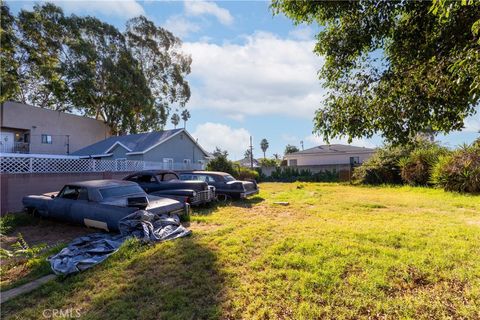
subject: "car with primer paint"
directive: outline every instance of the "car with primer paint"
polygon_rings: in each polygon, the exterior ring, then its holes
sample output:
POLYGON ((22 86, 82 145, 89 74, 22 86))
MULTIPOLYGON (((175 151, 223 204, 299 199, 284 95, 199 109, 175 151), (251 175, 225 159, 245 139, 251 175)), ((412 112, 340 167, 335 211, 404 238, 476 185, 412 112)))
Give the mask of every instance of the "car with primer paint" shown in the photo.
POLYGON ((136 172, 124 178, 124 180, 131 181, 137 183, 143 190, 149 194, 157 196, 166 197, 186 202, 194 206, 209 203, 216 200, 215 187, 213 186, 209 186, 205 181, 185 181, 181 180, 176 172, 169 170, 150 170, 136 172))
POLYGON ((158 214, 178 215, 182 219, 189 215, 190 204, 168 198, 149 195, 137 184, 133 182, 120 180, 90 180, 66 184, 57 194, 33 195, 26 196, 21 200, 25 209, 28 213, 47 218, 55 219, 110 231, 118 231, 118 221, 137 210, 144 210, 158 214))
POLYGON ((238 180, 229 174, 224 172, 206 171, 185 171, 179 173, 180 179, 186 181, 203 181, 214 187, 218 197, 226 199, 227 198, 239 199, 246 198, 253 195, 258 194, 259 191, 258 186, 255 180, 243 181, 238 180))

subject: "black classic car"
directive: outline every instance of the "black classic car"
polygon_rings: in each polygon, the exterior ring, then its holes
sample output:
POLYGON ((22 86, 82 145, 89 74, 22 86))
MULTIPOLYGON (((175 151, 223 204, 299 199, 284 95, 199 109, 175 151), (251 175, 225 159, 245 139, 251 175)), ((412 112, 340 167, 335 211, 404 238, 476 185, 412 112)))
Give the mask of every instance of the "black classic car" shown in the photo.
POLYGON ((65 185, 57 195, 32 195, 22 198, 23 205, 27 212, 43 217, 56 219, 110 231, 117 231, 119 220, 138 210, 145 210, 159 214, 175 214, 181 217, 189 215, 189 204, 180 202, 170 198, 158 197, 146 194, 140 186, 133 182, 118 180, 93 180, 73 183, 65 185))
POLYGON ((192 205, 198 205, 208 203, 216 199, 215 191, 215 187, 209 186, 206 182, 198 181, 181 181, 176 172, 168 170, 157 170, 153 171, 140 171, 123 178, 126 180, 138 183, 145 192, 152 195, 171 198, 181 201, 184 201, 192 205))
POLYGON ((246 198, 247 197, 258 193, 259 191, 257 184, 254 180, 250 181, 243 181, 237 180, 228 173, 209 171, 187 171, 179 173, 181 180, 190 181, 203 181, 215 187, 216 193, 219 198, 226 198, 230 197, 236 199, 246 198))

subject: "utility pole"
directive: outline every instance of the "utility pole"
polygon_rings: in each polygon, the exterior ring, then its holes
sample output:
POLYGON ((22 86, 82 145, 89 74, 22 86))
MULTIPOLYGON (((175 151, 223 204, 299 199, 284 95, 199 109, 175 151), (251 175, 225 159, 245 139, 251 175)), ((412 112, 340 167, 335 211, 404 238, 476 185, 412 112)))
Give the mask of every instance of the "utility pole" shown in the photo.
POLYGON ((250 162, 251 168, 253 171, 253 149, 252 140, 252 136, 250 136, 250 162))
POLYGON ((302 150, 303 152, 304 148, 304 144, 303 140, 301 141, 300 142, 302 150))

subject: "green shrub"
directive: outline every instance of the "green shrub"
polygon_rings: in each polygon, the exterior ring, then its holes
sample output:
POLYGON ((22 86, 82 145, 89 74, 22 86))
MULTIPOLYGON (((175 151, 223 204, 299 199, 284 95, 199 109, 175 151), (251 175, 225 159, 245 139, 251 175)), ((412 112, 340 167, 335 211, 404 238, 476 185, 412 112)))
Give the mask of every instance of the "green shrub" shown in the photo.
POLYGON ((265 179, 264 181, 281 182, 293 182, 297 181, 306 182, 335 182, 339 180, 339 177, 337 172, 324 171, 316 173, 312 173, 309 169, 299 169, 295 167, 277 167, 272 173, 270 177, 261 176, 262 180, 265 179))
POLYGON ((257 180, 259 179, 259 174, 257 171, 249 169, 249 168, 242 167, 238 167, 237 173, 235 176, 237 179, 242 180, 252 179, 257 180))
POLYGON ((413 146, 386 146, 379 149, 366 161, 360 166, 354 169, 353 178, 354 182, 364 184, 398 184, 402 183, 401 174, 400 176, 399 160, 404 157, 408 156, 413 148, 413 146))
POLYGON ((447 191, 453 191, 471 193, 480 193, 480 140, 478 140, 470 146, 463 146, 451 154, 441 157, 438 162, 433 168, 432 173, 431 181, 438 186, 443 188, 447 191))
POLYGON ((239 173, 238 172, 236 165, 231 161, 227 159, 227 155, 221 154, 208 162, 206 166, 206 170, 211 171, 216 171, 225 172, 235 176, 239 173))
POLYGON ((280 161, 275 159, 268 159, 264 158, 266 159, 260 159, 260 161, 259 162, 262 167, 277 167, 280 161))
POLYGON ((406 157, 401 158, 399 162, 400 172, 402 180, 409 185, 420 185, 424 186, 429 185, 431 180, 430 178, 432 169, 438 161, 441 156, 448 154, 449 150, 434 143, 429 144, 431 145, 425 145, 414 150, 406 157))

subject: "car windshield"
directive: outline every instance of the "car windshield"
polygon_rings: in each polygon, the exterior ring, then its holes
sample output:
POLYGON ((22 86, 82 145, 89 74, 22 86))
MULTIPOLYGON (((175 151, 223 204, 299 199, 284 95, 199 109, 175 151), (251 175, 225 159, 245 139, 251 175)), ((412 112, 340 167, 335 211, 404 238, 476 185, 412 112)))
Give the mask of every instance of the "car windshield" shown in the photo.
POLYGON ((230 175, 225 175, 227 176, 224 176, 225 181, 229 182, 230 181, 235 181, 236 179, 230 175))
POLYGON ((100 193, 105 200, 105 198, 116 197, 122 197, 134 194, 143 194, 144 192, 142 188, 136 185, 132 185, 130 186, 123 186, 115 187, 100 189, 100 193))

